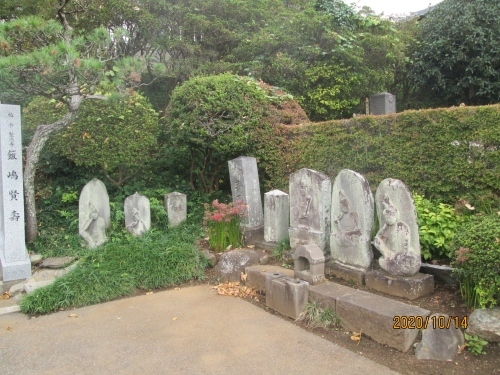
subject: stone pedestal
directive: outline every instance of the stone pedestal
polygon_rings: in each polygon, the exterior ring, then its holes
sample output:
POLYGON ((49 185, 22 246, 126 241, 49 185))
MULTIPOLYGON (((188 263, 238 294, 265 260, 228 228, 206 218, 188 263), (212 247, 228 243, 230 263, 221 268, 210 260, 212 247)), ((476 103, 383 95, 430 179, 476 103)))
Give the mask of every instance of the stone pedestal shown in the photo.
POLYGON ((21 120, 20 107, 16 105, 0 105, 0 269, 3 281, 25 279, 31 275, 31 265, 25 244, 25 224, 23 186, 21 131, 21 120))
POLYGON ((284 315, 292 318, 297 319, 304 309, 308 301, 308 288, 309 284, 307 282, 285 276, 279 273, 273 273, 271 274, 266 274, 266 305, 284 315))
POLYGON ((245 245, 252 245, 263 240, 264 236, 264 221, 257 164, 255 158, 242 156, 228 162, 233 202, 236 204, 239 200, 247 206, 246 214, 242 217, 241 226, 244 237, 245 245))
POLYGON ((174 227, 186 221, 187 216, 187 195, 177 192, 172 192, 164 196, 164 205, 167 212, 168 219, 170 227, 174 227))
POLYGON ((430 275, 418 273, 409 277, 391 275, 383 270, 374 270, 366 273, 365 281, 367 288, 373 289, 387 294, 412 300, 433 293, 434 289, 434 277, 430 275))
POLYGON ((336 277, 353 283, 357 285, 365 285, 365 278, 366 272, 355 269, 345 267, 333 261, 329 261, 325 266, 325 275, 336 277))
POLYGON ((322 251, 316 244, 312 244, 302 245, 297 247, 293 255, 294 263, 294 274, 295 278, 307 281, 310 285, 315 285, 325 281, 325 259, 322 251))

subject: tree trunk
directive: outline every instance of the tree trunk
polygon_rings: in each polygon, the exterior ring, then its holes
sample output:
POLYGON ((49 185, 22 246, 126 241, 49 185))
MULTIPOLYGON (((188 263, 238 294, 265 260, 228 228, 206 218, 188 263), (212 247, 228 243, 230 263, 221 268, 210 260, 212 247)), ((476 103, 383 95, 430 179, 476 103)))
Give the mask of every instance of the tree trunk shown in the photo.
POLYGON ((35 190, 35 175, 39 160, 41 151, 49 138, 72 123, 75 119, 83 99, 82 95, 73 95, 68 103, 69 111, 63 118, 49 125, 39 125, 36 130, 26 152, 26 160, 24 172, 24 188, 25 208, 26 230, 26 241, 29 243, 35 241, 38 231, 38 227, 36 211, 35 190))

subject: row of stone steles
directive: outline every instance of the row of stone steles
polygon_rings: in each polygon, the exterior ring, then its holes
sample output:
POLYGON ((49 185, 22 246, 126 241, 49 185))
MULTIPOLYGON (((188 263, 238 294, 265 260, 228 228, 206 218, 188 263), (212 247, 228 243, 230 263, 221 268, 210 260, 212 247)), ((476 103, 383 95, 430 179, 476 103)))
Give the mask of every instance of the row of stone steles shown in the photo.
MULTIPOLYGON (((229 161, 229 168, 233 200, 242 200, 248 207, 248 214, 241 223, 247 245, 257 243, 264 237, 264 244, 277 243, 288 238, 294 255, 299 246, 314 244, 319 250, 313 254, 323 254, 328 266, 328 271, 335 276, 360 284, 369 284, 374 289, 411 299, 432 293, 434 282, 432 275, 419 274, 421 260, 416 211, 410 192, 402 181, 389 178, 382 181, 378 187, 374 198, 369 185, 365 178, 358 173, 347 169, 340 171, 332 185, 328 175, 306 168, 300 169, 291 175, 289 181, 289 194, 276 190, 264 194, 264 210, 262 210, 259 180, 256 159, 251 157, 240 157, 229 161), (378 231, 372 240, 375 204, 377 208, 378 231), (373 246, 380 254, 379 263, 374 265, 373 246)), ((311 283, 321 282, 321 276, 312 271, 320 268, 318 255, 294 256, 298 277, 311 283)))
MULTIPOLYGON (((109 197, 105 185, 99 179, 94 179, 85 185, 81 192, 79 200, 79 232, 82 238, 84 238, 90 248, 95 248, 107 241, 106 230, 110 225, 110 210, 109 197)), ((140 236, 149 230, 151 226, 151 218, 150 201, 147 197, 136 192, 136 193, 127 197, 124 203, 125 225, 127 231, 134 236, 140 236)), ((164 206, 167 213, 169 224, 172 227, 176 226, 185 221, 187 216, 187 199, 185 194, 173 192, 165 195, 164 206)))

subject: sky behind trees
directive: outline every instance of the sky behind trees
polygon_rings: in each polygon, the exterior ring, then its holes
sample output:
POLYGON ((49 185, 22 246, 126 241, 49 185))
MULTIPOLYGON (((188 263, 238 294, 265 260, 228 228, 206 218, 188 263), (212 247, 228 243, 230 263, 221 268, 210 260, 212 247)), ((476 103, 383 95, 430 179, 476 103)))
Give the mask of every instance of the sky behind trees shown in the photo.
POLYGON ((410 1, 396 0, 342 0, 348 4, 355 3, 359 7, 368 6, 374 10, 376 14, 384 13, 386 15, 397 13, 406 13, 419 11, 424 9, 430 5, 435 5, 441 2, 443 0, 414 0, 410 1))

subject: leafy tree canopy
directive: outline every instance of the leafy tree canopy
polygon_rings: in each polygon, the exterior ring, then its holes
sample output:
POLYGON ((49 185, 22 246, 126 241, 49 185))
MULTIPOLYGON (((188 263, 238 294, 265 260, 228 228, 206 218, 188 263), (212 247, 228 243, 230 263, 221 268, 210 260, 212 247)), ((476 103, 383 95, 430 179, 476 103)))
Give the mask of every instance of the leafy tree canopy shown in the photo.
POLYGON ((444 0, 426 15, 420 23, 417 38, 419 45, 413 57, 413 65, 411 71, 414 83, 420 87, 421 91, 430 100, 426 103, 433 106, 442 105, 457 105, 463 102, 472 105, 495 103, 500 101, 500 2, 496 0, 444 0))

